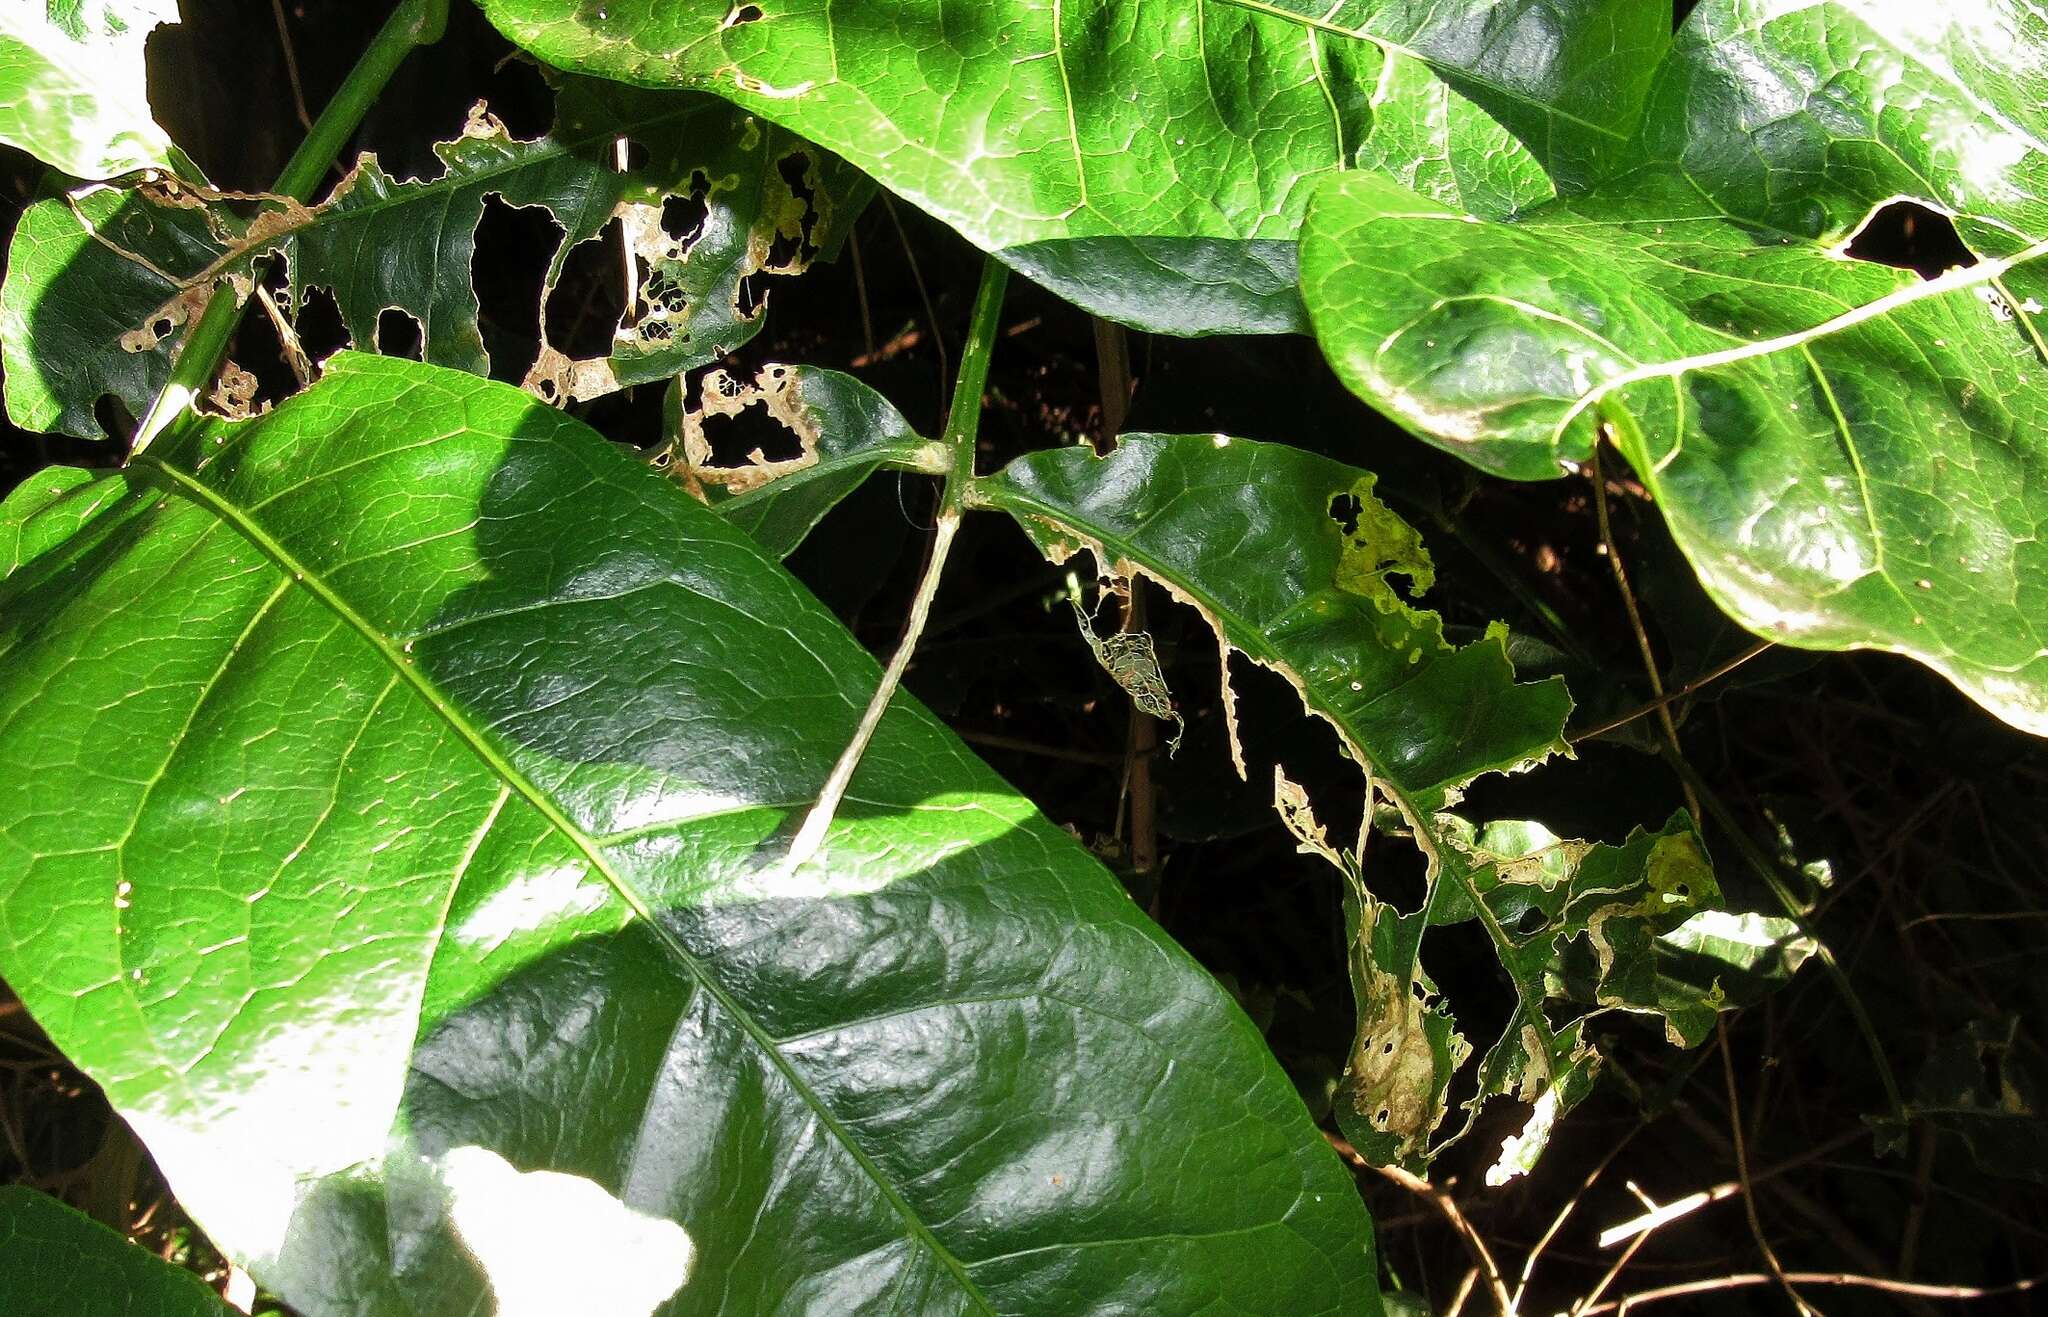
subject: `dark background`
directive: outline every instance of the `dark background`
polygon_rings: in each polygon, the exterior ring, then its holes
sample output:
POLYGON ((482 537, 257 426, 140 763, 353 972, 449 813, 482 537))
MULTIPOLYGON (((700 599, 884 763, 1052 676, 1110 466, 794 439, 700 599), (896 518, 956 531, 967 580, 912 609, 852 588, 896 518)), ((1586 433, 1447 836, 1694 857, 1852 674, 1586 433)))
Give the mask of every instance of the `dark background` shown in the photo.
MULTIPOLYGON (((1332 832, 1348 836, 1364 804, 1360 776, 1279 680, 1237 663, 1253 787, 1237 783, 1222 745, 1213 644, 1200 621, 1152 592, 1149 623, 1190 730, 1178 756, 1154 762, 1161 867, 1133 875, 1121 817, 1129 704, 1086 656, 1052 570, 1001 517, 968 521, 907 684, 1049 814, 1094 845, 1171 932, 1236 991, 1319 1112, 1352 1034, 1336 875, 1279 829, 1262 786, 1276 758, 1310 790, 1332 832)), ((1890 1064, 1908 1090, 1939 1044, 1972 1025, 2018 1025, 2012 1054, 1986 1062, 1988 1086, 2040 1066, 2048 757, 1915 664, 1879 655, 1808 656, 1772 650, 1678 706, 1685 756, 1760 846, 1833 868, 1815 919, 1879 1030, 1890 1064)), ((1567 668, 1587 726, 1650 696, 1582 479, 1521 486, 1483 480, 1397 431, 1340 389, 1306 338, 1181 340, 1132 334, 1133 430, 1211 431, 1296 444, 1381 472, 1381 492, 1422 529, 1441 569, 1429 603, 1467 635, 1500 617, 1533 642, 1524 669, 1567 668)), ((1810 964, 1784 993, 1729 1019, 1728 1045, 1753 1174, 1759 1221, 1787 1270, 1874 1273, 1944 1284, 1997 1285, 2048 1270, 2048 1202, 2038 1185, 1985 1172, 1957 1136, 1917 1126, 1901 1156, 1878 1157, 1864 1122, 1885 1108, 1868 1053, 1831 982, 1810 964)), ((1503 1099, 1435 1169, 1515 1283, 1525 1256, 1568 1202, 1577 1209, 1542 1253, 1525 1311, 1562 1311, 1600 1287, 1621 1251, 1597 1248, 1597 1232, 1645 1210, 1630 1185, 1662 1204, 1734 1179, 1730 1099, 1718 1043, 1679 1053, 1654 1024, 1601 1016, 1612 1064, 1594 1096, 1564 1122, 1534 1175, 1488 1191, 1479 1177, 1527 1111, 1503 1099)), ((851 371, 935 434, 979 272, 980 254, 909 206, 872 204, 841 260, 771 286, 766 328, 727 368, 790 360, 851 371)), ((161 121, 221 188, 267 186, 302 132, 280 15, 306 105, 317 112, 384 16, 381 4, 216 0, 152 40, 151 97, 161 121)), ((216 1280, 224 1272, 93 1086, 55 1054, 0 984, 0 1177, 52 1191, 216 1280)), ((1021 279, 1011 281, 983 427, 983 470, 1028 450, 1104 438, 1094 339, 1088 318, 1021 279)), ((536 73, 459 0, 447 39, 408 61, 358 137, 396 175, 435 172, 429 141, 454 135, 477 98, 524 136, 546 129, 550 97, 536 73)), ((894 647, 929 536, 932 482, 884 474, 830 516, 789 565, 880 655, 894 647)), ((1475 815, 1540 818, 1558 833, 1619 841, 1632 824, 1659 822, 1683 801, 1642 720, 1564 764, 1474 787, 1475 815)), ((1609 470, 1616 537, 1674 684, 1709 671, 1751 644, 1701 596, 1637 486, 1609 470)), ((497 375, 517 380, 537 348, 537 288, 554 229, 545 217, 492 205, 473 272, 497 375)), ((1658 1231, 1605 1286, 1605 1297, 1765 1268, 1739 1196, 1658 1231)), ((1391 1277, 1447 1307, 1471 1262, 1431 1202, 1360 1169, 1391 1277)), ((1424 959, 1481 1047, 1504 1020, 1512 997, 1482 935, 1472 925, 1431 933, 1424 959)), ((550 321, 600 341, 616 311, 615 256, 594 243, 573 259, 550 321)), ((1899 213, 1872 227, 1857 254, 1938 269, 1951 255, 1938 217, 1899 213)), ((0 491, 49 462, 114 464, 120 447, 7 431, 0 438, 0 491)), ((658 387, 578 409, 610 437, 645 447, 660 439, 658 387)), ((262 316, 250 316, 232 354, 276 397, 291 381, 262 316)), ((1707 830, 1731 909, 1778 912, 1724 833, 1707 830)), ((1783 1310, 1784 1297, 1763 1286, 1669 1301, 1658 1312, 1783 1310)), ((1420 862, 1381 843, 1368 875, 1382 894, 1413 904, 1420 862)), ((1829 1313, 1928 1310, 1902 1295, 1805 1286, 1829 1313)), ((40 170, 20 155, 0 153, 0 199, 9 231, 40 170)), ((302 328, 317 356, 343 342, 316 304, 302 328)), ((2024 1297, 1981 1299, 1973 1311, 2027 1311, 2024 1297)))

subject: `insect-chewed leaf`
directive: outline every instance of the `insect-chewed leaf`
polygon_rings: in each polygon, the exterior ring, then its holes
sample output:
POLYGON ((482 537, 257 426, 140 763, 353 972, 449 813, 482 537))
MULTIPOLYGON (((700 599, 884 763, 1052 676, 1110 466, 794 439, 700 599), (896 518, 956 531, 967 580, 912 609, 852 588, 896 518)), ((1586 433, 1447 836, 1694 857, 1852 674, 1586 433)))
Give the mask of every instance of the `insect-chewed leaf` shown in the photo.
MULTIPOLYGON (((1445 108, 1433 79, 1440 74, 1547 158, 1588 156, 1612 134, 1607 120, 1633 106, 1668 34, 1667 20, 1636 0, 1468 0, 1383 4, 1362 32, 1389 48, 1419 52, 1437 73, 1386 80, 1380 46, 1304 27, 1286 4, 1225 5, 1209 0, 988 0, 964 9, 934 0, 894 0, 886 19, 816 0, 784 0, 736 6, 725 0, 485 0, 484 10, 507 36, 558 66, 633 82, 712 91, 824 145, 1027 275, 1097 314, 1161 333, 1291 332, 1304 327, 1295 274, 1295 242, 1311 180, 1349 165, 1391 97, 1416 100, 1391 112, 1419 126, 1445 108), (1601 25, 1605 41, 1583 40, 1561 25, 1559 14, 1601 25)), ((1455 133, 1485 131, 1469 119, 1455 133)))
POLYGON ((764 279, 795 274, 837 249, 871 190, 859 174, 822 150, 709 96, 639 89, 557 74, 555 126, 540 139, 518 140, 480 105, 457 137, 436 146, 442 172, 423 180, 394 179, 368 155, 316 206, 270 201, 250 223, 220 198, 186 187, 52 194, 29 209, 14 240, 0 302, 9 414, 24 427, 97 437, 94 404, 110 393, 140 416, 165 378, 183 325, 220 283, 247 297, 264 260, 281 256, 288 276, 282 299, 289 317, 299 315, 314 288, 332 294, 356 347, 376 349, 380 315, 395 308, 418 323, 424 360, 482 375, 490 372, 470 270, 486 201, 547 210, 563 230, 540 284, 542 343, 523 383, 538 396, 557 405, 672 377, 744 344, 761 326, 764 279), (573 247, 604 235, 616 223, 635 280, 605 355, 572 359, 556 342, 568 327, 548 325, 546 309, 573 247))

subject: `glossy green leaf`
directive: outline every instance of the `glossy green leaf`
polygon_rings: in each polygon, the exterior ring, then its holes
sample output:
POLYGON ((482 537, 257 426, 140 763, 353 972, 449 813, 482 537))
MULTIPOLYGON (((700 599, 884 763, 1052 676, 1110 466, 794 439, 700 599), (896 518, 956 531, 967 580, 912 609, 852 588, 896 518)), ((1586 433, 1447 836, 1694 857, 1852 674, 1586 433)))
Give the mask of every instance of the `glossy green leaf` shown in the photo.
MULTIPOLYGON (((1200 0, 1016 0, 952 7, 929 1, 853 6, 801 0, 735 6, 723 0, 484 0, 485 11, 509 37, 555 65, 625 81, 711 90, 826 146, 1019 270, 1097 314, 1165 333, 1270 332, 1302 328, 1293 247, 1310 181, 1346 163, 1367 136, 1383 63, 1379 47, 1316 31, 1294 20, 1200 0)), ((1508 6, 1462 2, 1408 15, 1398 26, 1446 68, 1469 65, 1481 81, 1501 73, 1483 29, 1494 9, 1531 13, 1560 7, 1523 2, 1508 6)), ((1568 89, 1584 99, 1604 99, 1606 85, 1579 82, 1580 48, 1524 46, 1513 56, 1518 105, 1568 89)), ((1640 21, 1613 17, 1616 46, 1602 56, 1626 68, 1640 21)), ((1605 14, 1652 8, 1610 0, 1576 0, 1563 8, 1605 14)), ((1549 135, 1556 114, 1529 121, 1549 135)))
POLYGON ((1659 505, 1706 589, 1726 611, 1760 635, 1812 649, 1891 649, 1933 666, 2001 718, 2048 733, 2048 555, 2042 548, 2048 457, 2048 347, 2041 307, 2048 294, 2047 18, 2007 0, 1934 7, 1709 0, 1696 9, 1658 70, 1627 152, 1598 182, 1503 222, 1362 172, 1329 181, 1312 204, 1302 247, 1303 292, 1330 362, 1353 389, 1423 436, 1491 472, 1535 480, 1587 459, 1597 434, 1610 433, 1659 505), (1934 279, 1843 256, 1845 244, 1868 214, 1898 196, 1950 213, 1978 263, 1934 279))
POLYGON ((138 417, 170 378, 173 343, 142 351, 133 336, 154 321, 166 333, 173 327, 158 312, 176 301, 188 281, 200 279, 220 250, 201 210, 153 206, 134 191, 104 188, 72 192, 63 180, 53 178, 21 215, 10 242, 4 280, 0 280, 0 359, 8 417, 22 429, 97 438, 105 433, 94 407, 106 396, 117 399, 138 417), (120 252, 146 254, 143 260, 126 259, 120 252))
MULTIPOLYGON (((344 354, 313 389, 256 420, 200 426, 108 478, 131 489, 0 581, 0 774, 20 786, 0 797, 0 968, 56 1043, 104 1086, 196 1221, 307 1315, 472 1311, 491 1293, 606 1312, 1377 1312, 1369 1231, 1355 1192, 1249 1020, 1125 898, 1114 879, 907 698, 890 708, 817 859, 791 872, 781 856, 879 678, 874 661, 769 556, 662 477, 574 421, 507 386, 409 362, 344 354)), ((31 483, 0 522, 53 516, 55 493, 31 483)))
POLYGON ((147 169, 175 170, 176 149, 154 119, 147 98, 144 44, 157 25, 179 21, 176 0, 12 0, 0 8, 0 142, 25 150, 61 172, 82 179, 107 179, 147 169))
POLYGON ((1645 0, 1510 0, 1487 3, 1445 3, 1441 0, 1224 0, 1252 11, 1283 16, 1339 38, 1361 38, 1435 68, 1450 85, 1509 129, 1559 181, 1569 186, 1602 171, 1608 162, 1623 153, 1671 31, 1669 6, 1645 0))
MULTIPOLYGON (((1447 811, 1480 773, 1518 771, 1564 749, 1560 730, 1571 705, 1560 680, 1517 685, 1500 628, 1461 648, 1446 641, 1439 617, 1414 605, 1394 577, 1427 588, 1435 572, 1418 535, 1375 498, 1372 474, 1294 448, 1211 436, 1126 435, 1106 458, 1080 448, 1032 454, 978 483, 978 500, 1012 513, 1055 562, 1086 549, 1102 574, 1151 577, 1215 628, 1226 666, 1233 651, 1287 678, 1310 711, 1326 720, 1429 861, 1429 896, 1406 913, 1374 896, 1353 850, 1331 842, 1299 786, 1277 777, 1275 804, 1303 847, 1343 870, 1358 1031, 1336 1111, 1349 1139, 1370 1159, 1422 1167, 1435 1152, 1452 1080, 1471 1052, 1419 959, 1429 927, 1479 918, 1517 989, 1517 1011, 1481 1064, 1478 1103, 1503 1092, 1538 1101, 1552 1120, 1587 1090, 1598 1058, 1573 1026, 1557 1027, 1547 1013, 1544 975, 1560 942, 1594 934, 1606 964, 1633 968, 1651 938, 1718 895, 1697 837, 1683 819, 1615 848, 1559 840, 1531 824, 1497 825, 1481 833, 1447 811)), ((1516 1145, 1526 1162, 1541 1148, 1533 1130, 1516 1145)))
POLYGON ((443 170, 428 180, 395 180, 367 155, 319 206, 271 206, 252 226, 224 202, 144 191, 55 195, 30 208, 16 237, 0 299, 0 344, 5 344, 9 414, 22 426, 96 437, 95 401, 111 392, 138 416, 166 377, 180 327, 218 281, 229 280, 245 296, 260 261, 282 254, 289 277, 285 306, 296 313, 313 287, 331 292, 354 343, 371 351, 385 309, 402 310, 418 323, 426 361, 480 374, 490 371, 470 273, 486 200, 546 210, 564 231, 540 284, 543 344, 524 385, 549 401, 588 399, 699 367, 748 341, 761 327, 768 278, 795 274, 842 242, 870 189, 854 170, 786 132, 703 95, 647 91, 567 76, 558 78, 555 127, 539 139, 519 141, 487 113, 473 115, 460 136, 436 146, 443 170), (637 282, 605 356, 573 360, 557 346, 567 327, 547 325, 545 311, 572 247, 599 238, 631 250, 637 282), (622 139, 633 164, 617 167, 622 139))
POLYGON ((231 1317, 232 1311, 196 1276, 170 1264, 55 1199, 25 1186, 0 1186, 0 1311, 11 1314, 62 1313, 107 1317, 231 1317))
POLYGON ((822 517, 882 466, 933 472, 943 470, 944 450, 918 435, 890 402, 848 374, 808 367, 770 364, 744 384, 721 370, 709 371, 698 384, 699 402, 685 410, 680 380, 666 398, 669 441, 653 462, 778 558, 793 551, 822 517), (771 454, 758 445, 744 452, 721 454, 716 438, 720 428, 736 424, 756 409, 779 430, 787 445, 771 454))

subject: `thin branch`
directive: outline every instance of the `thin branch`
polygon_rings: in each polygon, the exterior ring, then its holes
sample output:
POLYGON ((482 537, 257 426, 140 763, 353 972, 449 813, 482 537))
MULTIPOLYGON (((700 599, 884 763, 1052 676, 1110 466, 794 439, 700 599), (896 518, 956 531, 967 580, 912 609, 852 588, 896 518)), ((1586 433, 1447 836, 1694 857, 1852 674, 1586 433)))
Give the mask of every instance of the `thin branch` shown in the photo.
POLYGON ((282 0, 272 0, 272 7, 294 105, 295 114, 302 127, 309 132, 313 129, 313 121, 308 111, 293 43, 289 33, 282 0))
POLYGON ((992 257, 985 260, 967 343, 943 439, 949 460, 931 553, 908 614, 905 631, 853 734, 792 841, 783 864, 792 870, 815 856, 871 740, 908 667, 924 629, 974 478, 976 444, 981 408, 1008 272, 1006 267, 992 257))
POLYGON ((1754 1186, 1749 1175, 1745 1133, 1742 1124, 1740 1100, 1725 1021, 1717 1014, 1716 1025, 1728 1103, 1729 1130, 1747 1219, 1752 1235, 1770 1271, 1802 1317, 1820 1317, 1802 1297, 1788 1278, 1766 1236, 1756 1205, 1754 1186))
MULTIPOLYGON (((1785 1272, 1784 1280, 1803 1285, 1838 1286, 1867 1288, 1906 1296, 1955 1300, 1971 1300, 2027 1292, 2048 1284, 2048 1275, 2037 1276, 2000 1286, 1984 1287, 1914 1283, 1852 1273, 1785 1272)), ((1602 1313, 1627 1310, 1668 1299, 1741 1287, 1775 1284, 1779 1278, 1767 1273, 1741 1273, 1662 1287, 1629 1295, 1622 1299, 1587 1309, 1579 1317, 1595 1317, 1602 1313)))
MULTIPOLYGON (((1372 1166, 1378 1173, 1409 1191, 1429 1200, 1452 1226, 1464 1242, 1485 1282, 1500 1314, 1510 1317, 1515 1313, 1515 1301, 1508 1290, 1498 1267, 1483 1238, 1462 1212, 1453 1196, 1431 1183, 1397 1166, 1372 1166)), ((1362 1164, 1367 1164, 1354 1150, 1352 1155, 1362 1164)))
MULTIPOLYGON (((1601 467, 1601 451, 1609 437, 1604 424, 1591 449, 1589 471, 1595 494, 1595 507, 1599 534, 1619 590, 1630 626, 1637 642, 1647 680, 1656 699, 1652 706, 1673 756, 1681 755, 1675 726, 1665 694, 1656 656, 1647 634, 1618 546, 1611 532, 1606 484, 1601 467)), ((1693 819, 1702 817, 1699 802, 1689 783, 1681 783, 1693 819)))
POLYGON ((1763 640, 1737 655, 1707 674, 1695 679, 1679 689, 1659 697, 1590 730, 1573 735, 1568 740, 1575 745, 1600 736, 1662 709, 1703 689, 1774 647, 1776 642, 1763 640))

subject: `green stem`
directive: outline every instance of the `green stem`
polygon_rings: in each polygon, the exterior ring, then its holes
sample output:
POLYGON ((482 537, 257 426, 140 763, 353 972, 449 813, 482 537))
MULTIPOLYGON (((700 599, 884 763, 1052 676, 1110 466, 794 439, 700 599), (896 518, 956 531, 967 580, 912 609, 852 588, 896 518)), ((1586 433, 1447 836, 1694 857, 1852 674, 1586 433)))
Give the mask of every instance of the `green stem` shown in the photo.
MULTIPOLYGON (((310 198, 404 59, 417 47, 437 42, 445 28, 449 0, 402 0, 279 174, 271 191, 303 203, 310 198)), ((188 330, 166 384, 138 428, 133 451, 140 453, 164 431, 180 423, 219 367, 245 308, 230 286, 216 289, 196 323, 188 330)))
POLYGON ((966 344, 942 438, 948 462, 931 553, 908 613, 905 632, 855 730, 791 843, 783 864, 792 870, 816 855, 856 770, 910 662, 926 624, 937 588, 974 483, 976 444, 981 408, 1009 270, 992 256, 985 260, 966 344))
POLYGON ((985 261, 942 441, 951 458, 940 507, 941 515, 958 512, 966 505, 974 477, 978 431, 984 393, 1009 272, 1001 262, 990 256, 985 261))

